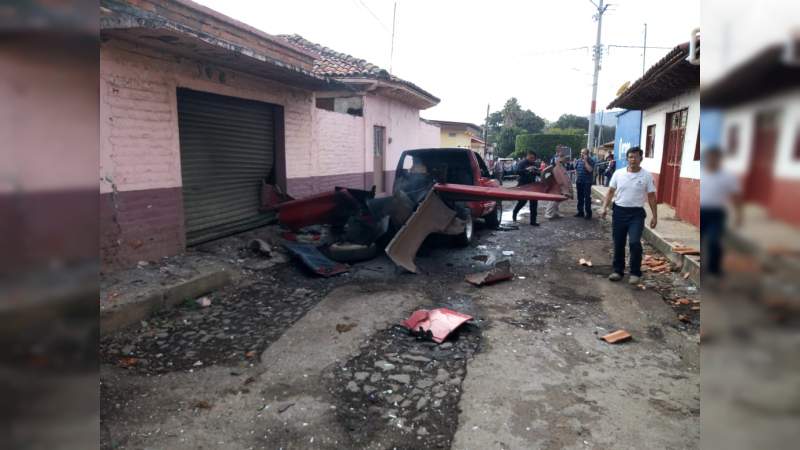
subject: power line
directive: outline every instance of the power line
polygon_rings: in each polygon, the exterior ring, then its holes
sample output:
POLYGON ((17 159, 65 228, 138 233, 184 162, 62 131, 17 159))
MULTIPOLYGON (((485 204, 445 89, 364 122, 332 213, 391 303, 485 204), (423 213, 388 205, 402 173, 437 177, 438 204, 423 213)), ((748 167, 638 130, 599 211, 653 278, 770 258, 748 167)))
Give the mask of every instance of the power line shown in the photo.
POLYGON ((628 45, 607 45, 607 47, 629 48, 644 49, 642 48, 651 49, 673 49, 674 47, 651 46, 646 46, 638 45, 640 46, 628 45))
POLYGON ((391 34, 391 32, 388 28, 372 10, 361 0, 357 0, 357 1, 360 5, 362 7, 370 14, 387 33, 391 34))

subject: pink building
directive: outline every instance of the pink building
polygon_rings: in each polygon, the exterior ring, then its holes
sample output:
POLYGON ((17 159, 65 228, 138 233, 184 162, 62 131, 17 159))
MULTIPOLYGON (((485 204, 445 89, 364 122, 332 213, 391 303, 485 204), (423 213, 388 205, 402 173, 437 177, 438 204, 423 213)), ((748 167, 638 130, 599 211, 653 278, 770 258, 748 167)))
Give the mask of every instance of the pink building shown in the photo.
POLYGON ((185 247, 269 223, 275 216, 259 211, 261 183, 275 184, 297 197, 339 185, 363 188, 382 181, 382 187, 391 186, 393 164, 401 150, 422 144, 432 132, 419 121, 419 108, 434 105, 438 100, 407 82, 377 72, 339 81, 320 69, 320 53, 253 28, 187 0, 142 0, 133 2, 101 1, 100 96, 100 237, 101 257, 105 270, 183 252, 185 247), (317 106, 352 102, 361 97, 361 115, 328 111, 317 106), (383 137, 376 147, 373 136, 383 137), (381 158, 372 157, 381 148, 381 158))
POLYGON ((391 191, 396 166, 402 151, 415 148, 439 148, 439 127, 420 119, 419 111, 437 105, 439 99, 412 83, 401 79, 370 63, 311 42, 298 35, 282 36, 282 38, 315 56, 314 74, 334 79, 346 85, 348 90, 316 93, 314 116, 314 136, 311 155, 307 160, 290 160, 291 176, 288 181, 289 194, 300 196, 330 190, 335 186, 342 186, 369 189, 375 184, 378 193, 391 191))

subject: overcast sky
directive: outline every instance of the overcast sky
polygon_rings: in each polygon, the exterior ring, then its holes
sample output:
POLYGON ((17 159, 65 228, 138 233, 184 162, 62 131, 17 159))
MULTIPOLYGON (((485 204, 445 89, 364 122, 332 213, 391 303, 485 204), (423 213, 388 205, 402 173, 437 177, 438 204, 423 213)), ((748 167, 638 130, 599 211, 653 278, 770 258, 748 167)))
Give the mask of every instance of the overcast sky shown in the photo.
MULTIPOLYGON (((307 39, 390 69, 392 10, 397 3, 394 57, 391 62, 392 72, 441 98, 441 104, 420 113, 424 118, 482 123, 489 103, 492 111, 499 110, 508 98, 516 96, 524 107, 553 122, 563 113, 587 115, 590 107, 593 63, 589 49, 595 42, 596 24, 592 17, 595 9, 590 0, 483 0, 479 1, 459 0, 298 0, 277 2, 240 0, 199 0, 203 4, 271 34, 299 34, 307 39)), ((691 30, 700 24, 700 9, 698 0, 620 0, 613 3, 603 17, 603 44, 642 46, 644 22, 648 25, 647 46, 672 47, 688 40, 691 30)), ((598 89, 598 109, 608 104, 624 81, 633 81, 642 75, 642 52, 640 48, 612 48, 604 54, 598 89)), ((666 54, 669 49, 647 49, 646 64, 650 66, 666 54)))

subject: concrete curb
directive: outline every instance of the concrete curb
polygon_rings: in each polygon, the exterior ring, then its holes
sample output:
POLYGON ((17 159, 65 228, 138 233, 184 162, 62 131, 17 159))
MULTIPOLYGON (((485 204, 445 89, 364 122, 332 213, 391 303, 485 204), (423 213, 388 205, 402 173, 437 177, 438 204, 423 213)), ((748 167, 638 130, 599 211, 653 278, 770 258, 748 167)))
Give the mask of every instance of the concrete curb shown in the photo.
MULTIPOLYGON (((673 251, 673 246, 657 231, 645 226, 643 233, 643 238, 650 244, 665 255, 670 261, 680 267, 682 273, 689 273, 689 278, 695 283, 699 285, 700 281, 700 258, 697 256, 690 256, 678 254, 673 251)), ((592 197, 604 200, 604 193, 592 186, 592 197)))
POLYGON ((186 300, 198 297, 216 290, 231 282, 232 275, 229 270, 219 269, 175 284, 164 286, 157 290, 151 292, 143 298, 115 305, 100 309, 100 329, 101 335, 108 334, 143 320, 158 311, 176 306, 186 300))

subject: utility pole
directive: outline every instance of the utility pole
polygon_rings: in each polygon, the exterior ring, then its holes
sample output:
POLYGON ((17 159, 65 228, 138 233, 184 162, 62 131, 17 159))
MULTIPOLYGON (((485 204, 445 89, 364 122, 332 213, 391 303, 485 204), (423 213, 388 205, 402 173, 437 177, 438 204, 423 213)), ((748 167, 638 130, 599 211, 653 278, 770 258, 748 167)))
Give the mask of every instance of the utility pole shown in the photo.
POLYGON ((487 107, 485 120, 484 133, 484 152, 483 157, 485 158, 487 157, 488 141, 488 133, 489 117, 490 105, 491 104, 487 103, 487 107))
POLYGON ((642 58, 643 56, 642 69, 642 75, 644 75, 646 68, 646 59, 645 61, 646 52, 647 44, 646 46, 647 40, 647 25, 648 24, 644 23, 644 38, 643 49, 643 53, 642 58))
POLYGON ((596 8, 597 12, 594 17, 597 21, 597 32, 596 43, 594 47, 594 68, 592 94, 591 107, 589 122, 587 142, 587 147, 591 150, 594 139, 594 126, 596 107, 596 101, 600 63, 602 55, 601 35, 602 17, 609 5, 604 5, 604 0, 599 0, 599 5, 590 0, 590 1, 596 8))
POLYGON ((392 32, 391 39, 390 60, 389 69, 389 73, 394 73, 392 72, 393 64, 393 54, 395 39, 396 14, 396 7, 398 3, 394 2, 393 15, 392 32))
POLYGON ((596 143, 595 148, 596 148, 600 147, 603 143, 602 135, 603 131, 604 121, 604 108, 600 113, 600 122, 596 143))

